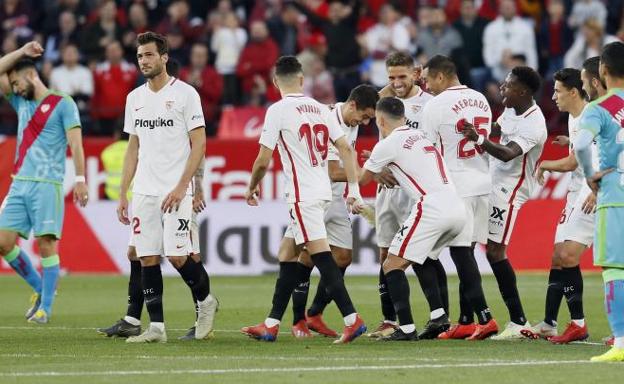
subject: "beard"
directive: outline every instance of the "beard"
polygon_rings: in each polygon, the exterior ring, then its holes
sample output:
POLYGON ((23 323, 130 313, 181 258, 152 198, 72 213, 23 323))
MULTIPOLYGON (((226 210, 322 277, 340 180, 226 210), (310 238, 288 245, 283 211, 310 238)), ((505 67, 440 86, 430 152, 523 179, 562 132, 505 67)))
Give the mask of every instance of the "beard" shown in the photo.
POLYGON ((161 74, 163 70, 163 66, 159 66, 157 67, 153 67, 152 70, 146 73, 143 73, 143 76, 147 79, 151 79, 161 74))
POLYGON ((23 93, 23 97, 28 100, 33 100, 34 98, 34 88, 33 84, 29 82, 25 89, 23 93))

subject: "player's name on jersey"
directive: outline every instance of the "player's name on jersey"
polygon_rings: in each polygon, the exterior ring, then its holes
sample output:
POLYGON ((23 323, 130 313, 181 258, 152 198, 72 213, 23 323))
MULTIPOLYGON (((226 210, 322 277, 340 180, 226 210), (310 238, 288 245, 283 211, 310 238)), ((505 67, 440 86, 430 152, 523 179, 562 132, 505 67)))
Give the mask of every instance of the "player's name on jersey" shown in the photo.
POLYGON ((485 112, 489 112, 490 108, 487 102, 482 101, 484 100, 472 99, 461 99, 451 107, 452 111, 458 115, 463 109, 469 107, 482 109, 485 112))

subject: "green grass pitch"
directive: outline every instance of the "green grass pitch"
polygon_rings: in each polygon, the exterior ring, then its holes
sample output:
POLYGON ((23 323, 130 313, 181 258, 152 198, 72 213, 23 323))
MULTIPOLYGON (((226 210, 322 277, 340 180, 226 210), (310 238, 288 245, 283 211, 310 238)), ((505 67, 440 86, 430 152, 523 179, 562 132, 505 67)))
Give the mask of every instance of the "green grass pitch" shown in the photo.
MULTIPOLYGON (((560 346, 543 341, 524 341, 516 342, 420 341, 412 343, 386 343, 360 338, 350 345, 332 345, 332 340, 320 337, 302 341, 294 339, 290 334, 291 311, 287 311, 277 343, 267 343, 251 340, 239 333, 239 327, 261 322, 268 313, 275 276, 212 278, 211 286, 221 303, 216 322, 216 338, 212 340, 183 342, 176 340, 195 321, 189 291, 179 278, 166 278, 164 303, 169 342, 165 344, 129 345, 121 339, 109 339, 96 334, 95 328, 109 325, 124 314, 127 282, 125 277, 97 276, 69 276, 62 278, 51 323, 45 326, 28 325, 23 317, 29 295, 26 284, 14 276, 0 276, 0 383, 173 383, 177 384, 202 382, 213 383, 419 383, 548 383, 603 382, 621 377, 624 365, 589 363, 589 357, 607 351, 599 342, 609 331, 603 308, 602 280, 599 274, 585 274, 585 311, 591 337, 588 343, 560 346)), ((375 327, 380 318, 376 277, 347 277, 346 281, 355 304, 370 328, 375 327)), ((542 320, 547 278, 546 274, 519 274, 518 279, 520 292, 527 315, 531 321, 542 320)), ((493 277, 484 277, 486 295, 499 325, 504 326, 508 317, 493 277)), ((412 287, 412 303, 417 325, 422 328, 428 313, 414 275, 408 272, 412 287)), ((337 329, 342 329, 342 321, 333 303, 325 313, 328 324, 337 329)), ((449 278, 452 318, 457 314, 457 278, 449 278)), ((560 313, 560 332, 570 318, 564 300, 560 313)), ((312 292, 319 279, 313 278, 312 292)))

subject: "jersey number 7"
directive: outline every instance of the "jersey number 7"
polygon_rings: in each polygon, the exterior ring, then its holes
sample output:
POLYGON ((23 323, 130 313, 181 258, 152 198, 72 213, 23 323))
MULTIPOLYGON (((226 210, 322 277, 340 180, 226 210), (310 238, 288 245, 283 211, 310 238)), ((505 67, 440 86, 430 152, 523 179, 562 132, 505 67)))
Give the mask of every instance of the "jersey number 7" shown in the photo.
POLYGON ((327 158, 328 152, 328 127, 322 124, 317 124, 311 127, 309 124, 302 124, 299 130, 299 140, 304 139, 307 146, 311 164, 314 167, 318 166, 319 162, 317 155, 318 154, 323 162, 327 158))
MULTIPOLYGON (((458 144, 457 151, 458 149, 458 159, 466 159, 474 157, 477 153, 482 154, 484 153, 484 149, 479 146, 475 144, 473 149, 466 150, 465 147, 470 141, 464 137, 458 144)), ((479 116, 473 118, 472 124, 475 128, 479 135, 488 136, 488 132, 486 128, 480 128, 480 126, 485 125, 489 123, 489 117, 477 117, 479 116)), ((456 132, 463 135, 463 128, 466 121, 465 119, 460 119, 456 124, 456 132)))

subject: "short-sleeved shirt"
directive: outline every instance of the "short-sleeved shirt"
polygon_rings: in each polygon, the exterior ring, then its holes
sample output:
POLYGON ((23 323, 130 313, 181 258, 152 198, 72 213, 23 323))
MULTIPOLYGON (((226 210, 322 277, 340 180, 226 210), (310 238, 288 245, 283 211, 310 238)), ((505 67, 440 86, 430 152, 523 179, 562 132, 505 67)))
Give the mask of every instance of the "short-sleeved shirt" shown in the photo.
POLYGON ((13 174, 15 179, 47 182, 62 184, 64 178, 67 146, 67 130, 81 127, 78 109, 72 98, 66 94, 50 90, 41 100, 29 100, 12 93, 6 95, 7 100, 15 110, 18 116, 17 144, 13 174))
POLYGON ((388 136, 377 143, 373 149, 370 158, 364 163, 364 168, 374 173, 379 173, 385 166, 389 168, 401 187, 412 199, 416 200, 425 195, 447 190, 456 190, 450 177, 444 160, 438 150, 422 131, 414 130, 409 127, 405 126, 397 128, 388 136))
MULTIPOLYGON (((348 126, 342 115, 341 107, 345 104, 343 103, 336 103, 330 110, 337 123, 343 131, 349 144, 355 148, 356 141, 358 136, 359 126, 348 126)), ((333 182, 332 180, 331 185, 333 198, 334 200, 343 198, 343 197, 347 191, 347 182, 333 182)), ((328 161, 339 161, 341 168, 343 165, 342 161, 339 156, 339 153, 335 146, 330 141, 329 146, 328 161)))
POLYGON ((270 106, 267 111, 262 132, 259 143, 272 150, 277 146, 284 171, 285 179, 285 198, 288 203, 295 203, 314 200, 322 200, 331 201, 332 195, 327 167, 330 140, 334 142, 344 135, 331 111, 324 105, 309 97, 299 94, 288 94, 279 101, 270 106))
POLYGON ((424 122, 421 128, 432 142, 438 147, 444 158, 450 172, 451 177, 458 189, 458 194, 462 197, 476 196, 489 194, 491 190, 491 182, 489 170, 489 157, 486 151, 475 143, 465 138, 462 132, 464 121, 474 125, 480 135, 488 137, 491 130, 492 113, 486 98, 480 93, 465 86, 451 87, 437 95, 424 106, 424 122))
POLYGON ((590 131, 597 139, 599 154, 599 169, 604 170, 612 168, 616 171, 609 173, 602 178, 597 198, 598 202, 598 208, 605 207, 624 207, 624 93, 624 89, 612 89, 604 96, 590 103, 585 109, 581 117, 580 128, 590 131))
MULTIPOLYGON (((573 192, 580 191, 586 183, 583 168, 579 165, 571 174, 571 178, 568 187, 568 191, 573 192)), ((580 128, 580 121, 582 116, 582 112, 580 116, 574 117, 570 113, 568 117, 568 128, 570 144, 569 145, 569 153, 573 153, 573 144, 578 136, 580 128)), ((599 166, 597 145, 595 141, 591 145, 592 157, 592 163, 596 170, 599 166)))
POLYGON ((515 110, 511 108, 506 108, 497 121, 501 129, 501 144, 505 145, 513 141, 520 146, 523 154, 507 162, 491 157, 490 163, 492 179, 492 192, 512 204, 521 204, 527 201, 537 186, 537 181, 534 175, 537 163, 542 153, 547 137, 547 129, 544 116, 540 108, 535 104, 520 115, 516 115, 515 110))
MULTIPOLYGON (((137 136, 139 141, 138 163, 133 186, 133 193, 151 196, 159 196, 166 195, 174 189, 180 180, 191 152, 189 132, 205 125, 199 94, 192 86, 176 78, 172 77, 168 83, 157 92, 152 91, 146 83, 134 89, 127 97, 126 101, 124 131, 129 134, 137 136)), ((191 194, 192 190, 190 184, 186 194, 191 194)))

